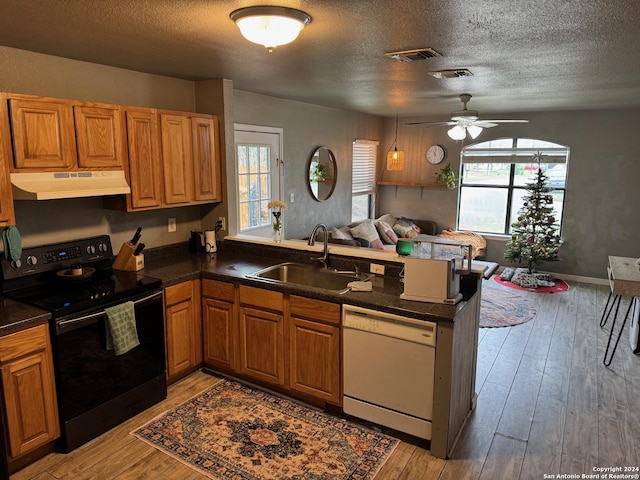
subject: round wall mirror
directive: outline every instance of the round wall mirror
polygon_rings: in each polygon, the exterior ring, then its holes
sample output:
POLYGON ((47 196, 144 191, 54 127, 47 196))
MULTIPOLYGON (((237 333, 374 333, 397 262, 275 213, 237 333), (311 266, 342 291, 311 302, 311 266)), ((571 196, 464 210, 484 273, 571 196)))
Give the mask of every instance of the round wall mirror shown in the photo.
POLYGON ((334 191, 337 179, 337 170, 336 161, 333 152, 326 147, 318 147, 312 154, 308 162, 308 183, 309 189, 313 197, 318 201, 323 201, 328 199, 334 191))

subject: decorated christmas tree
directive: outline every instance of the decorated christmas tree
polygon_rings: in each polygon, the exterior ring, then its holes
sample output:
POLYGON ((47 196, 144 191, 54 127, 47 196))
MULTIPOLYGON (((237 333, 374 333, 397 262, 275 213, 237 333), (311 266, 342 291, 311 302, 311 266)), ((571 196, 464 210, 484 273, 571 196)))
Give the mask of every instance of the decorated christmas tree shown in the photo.
POLYGON ((545 185, 548 179, 540 165, 543 156, 539 152, 532 157, 538 165, 533 183, 527 184, 526 189, 528 194, 524 196, 523 206, 518 213, 517 221, 512 224, 512 237, 506 244, 506 250, 504 254, 504 258, 513 262, 526 263, 529 273, 533 273, 536 266, 546 262, 559 261, 558 250, 560 244, 559 227, 556 221, 553 203, 552 189, 545 185))

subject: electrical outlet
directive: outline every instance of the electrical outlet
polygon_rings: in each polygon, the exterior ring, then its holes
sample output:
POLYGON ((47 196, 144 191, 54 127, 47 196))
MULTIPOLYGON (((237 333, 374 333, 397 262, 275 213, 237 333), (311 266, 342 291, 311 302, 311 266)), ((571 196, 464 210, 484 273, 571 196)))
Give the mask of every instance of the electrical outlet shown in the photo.
POLYGON ((370 267, 370 272, 375 274, 384 275, 385 271, 385 269, 384 265, 376 264, 371 262, 370 267))
POLYGON ((223 230, 227 230, 226 219, 226 217, 219 217, 218 220, 219 221, 221 222, 221 229, 223 230))
POLYGON ((169 218, 168 221, 168 232, 173 233, 171 232, 176 232, 177 227, 176 224, 176 218, 169 218))

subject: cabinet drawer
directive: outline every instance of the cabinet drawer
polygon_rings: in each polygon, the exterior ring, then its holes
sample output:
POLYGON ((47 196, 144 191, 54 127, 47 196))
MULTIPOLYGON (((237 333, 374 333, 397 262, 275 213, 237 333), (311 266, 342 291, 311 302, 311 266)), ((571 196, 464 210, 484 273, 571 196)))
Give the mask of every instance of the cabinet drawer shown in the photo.
POLYGON ((180 302, 191 300, 193 296, 193 281, 188 281, 179 284, 170 286, 165 288, 165 305, 170 306, 180 302))
POLYGON ((203 279, 203 295, 209 298, 213 298, 230 302, 234 302, 234 285, 231 283, 222 282, 208 279, 203 279))
POLYGON ((291 295, 290 300, 290 311, 292 316, 307 318, 339 326, 341 310, 339 304, 332 303, 314 299, 291 295))
POLYGON ((240 288, 240 302, 247 305, 251 305, 267 309, 279 311, 283 311, 284 301, 284 297, 282 293, 241 285, 240 288))
POLYGON ((0 363, 4 363, 31 353, 37 351, 44 350, 48 344, 48 333, 46 325, 40 325, 26 330, 10 334, 0 338, 0 363))

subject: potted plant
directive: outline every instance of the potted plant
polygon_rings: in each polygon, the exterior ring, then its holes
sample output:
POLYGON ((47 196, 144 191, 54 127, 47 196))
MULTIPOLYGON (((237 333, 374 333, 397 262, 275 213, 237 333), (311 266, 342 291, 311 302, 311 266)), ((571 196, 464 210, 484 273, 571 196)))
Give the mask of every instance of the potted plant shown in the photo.
POLYGON ((327 180, 327 174, 326 170, 325 165, 318 163, 313 163, 310 172, 310 182, 321 182, 327 180))
POLYGON ((436 173, 436 182, 440 184, 446 185, 448 189, 456 189, 456 181, 455 174, 451 167, 450 162, 448 162, 440 171, 436 173))

